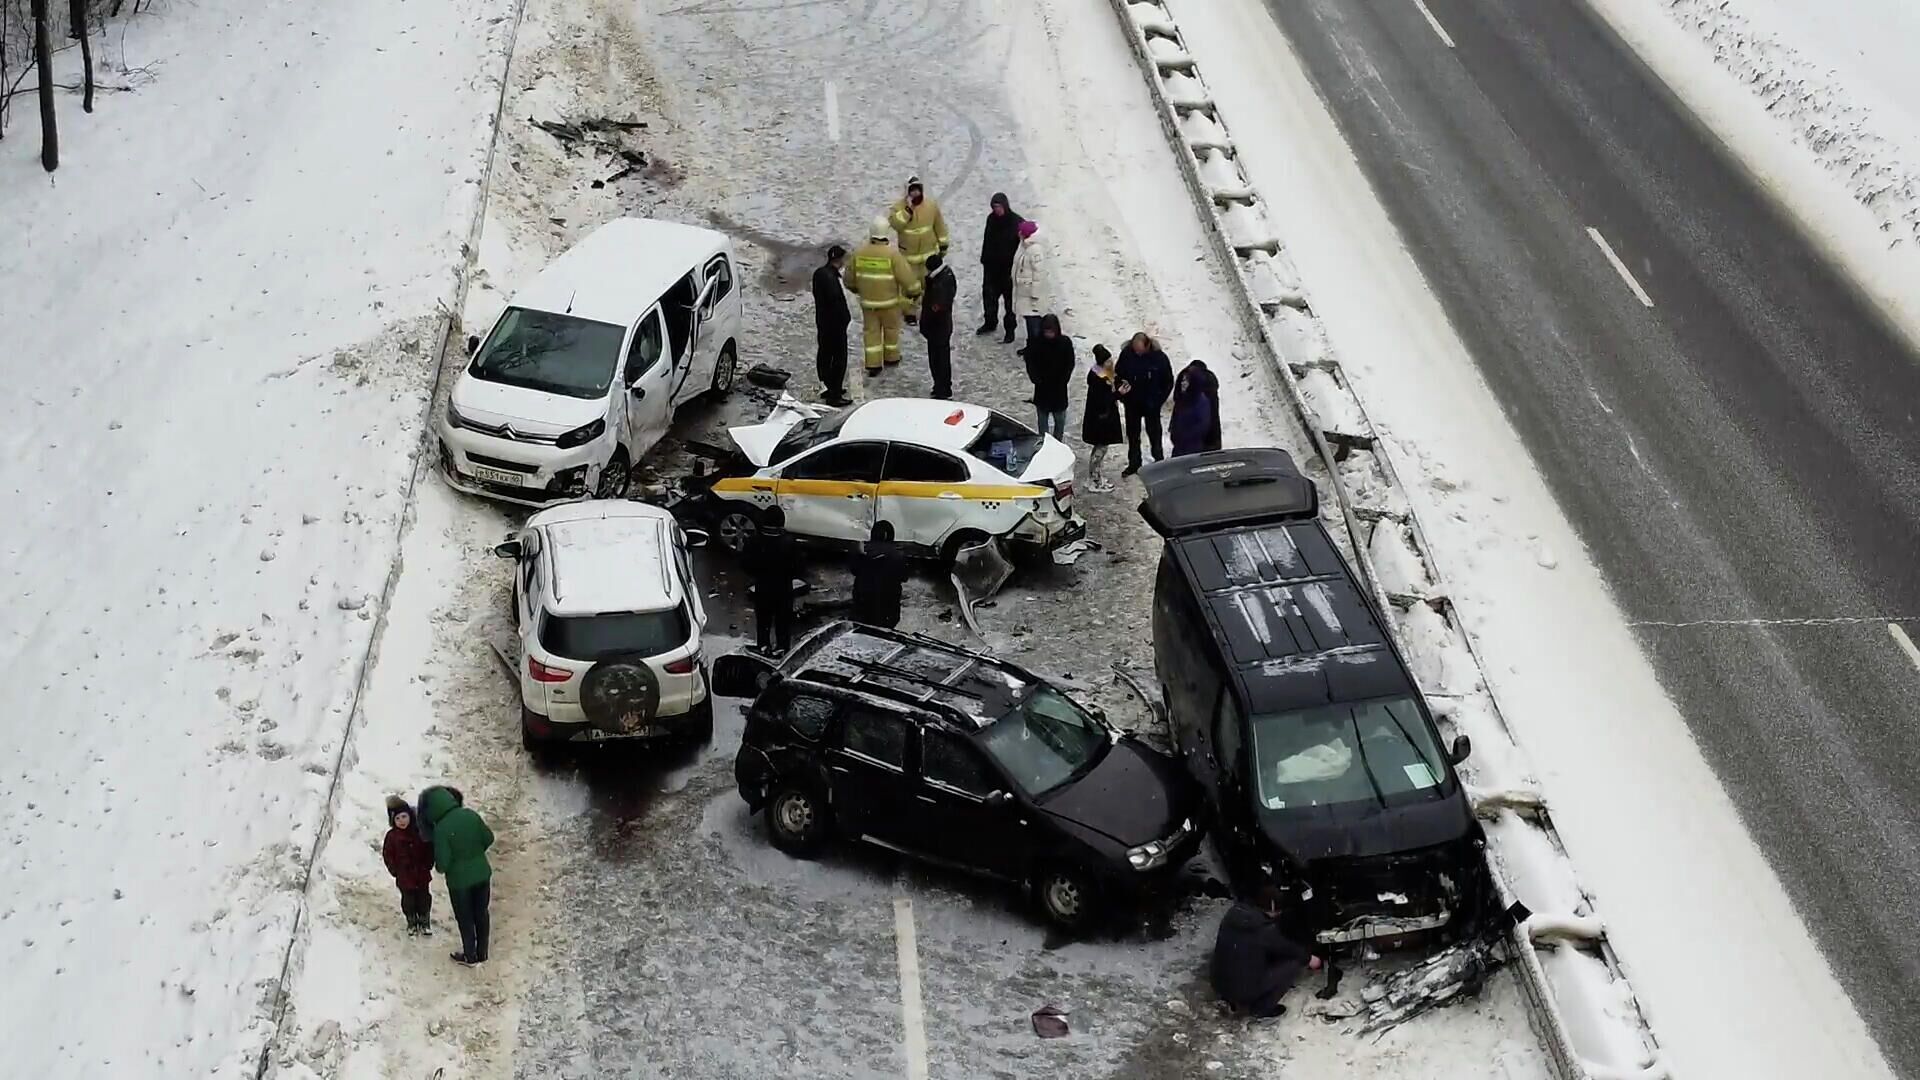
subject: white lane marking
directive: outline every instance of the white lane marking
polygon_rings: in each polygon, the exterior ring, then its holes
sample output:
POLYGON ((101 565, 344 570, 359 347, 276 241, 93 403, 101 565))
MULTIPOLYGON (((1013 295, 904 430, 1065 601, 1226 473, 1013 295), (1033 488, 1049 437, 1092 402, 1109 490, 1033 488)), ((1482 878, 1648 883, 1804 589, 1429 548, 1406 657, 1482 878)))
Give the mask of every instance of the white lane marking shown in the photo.
POLYGON ((1588 227, 1589 236, 1598 247, 1619 275, 1624 280, 1636 297, 1646 307, 1651 309, 1654 305, 1653 300, 1622 261, 1608 242, 1596 228, 1588 227))
POLYGON ((828 79, 824 84, 824 100, 827 131, 830 141, 837 143, 840 139, 840 118, 836 84, 828 79))
POLYGON ((1438 36, 1449 49, 1455 48, 1454 41, 1423 0, 1412 0, 1415 5, 1438 36))
POLYGON ((1888 632, 1917 668, 1920 668, 1920 649, 1902 627, 1896 623, 1888 622, 1887 626, 1888 632))
POLYGON ((907 1060, 907 1074, 910 1080, 926 1080, 928 1073, 926 1042, 915 929, 911 901, 906 898, 897 898, 894 903, 896 946, 900 980, 904 1036, 904 1049, 907 1060))

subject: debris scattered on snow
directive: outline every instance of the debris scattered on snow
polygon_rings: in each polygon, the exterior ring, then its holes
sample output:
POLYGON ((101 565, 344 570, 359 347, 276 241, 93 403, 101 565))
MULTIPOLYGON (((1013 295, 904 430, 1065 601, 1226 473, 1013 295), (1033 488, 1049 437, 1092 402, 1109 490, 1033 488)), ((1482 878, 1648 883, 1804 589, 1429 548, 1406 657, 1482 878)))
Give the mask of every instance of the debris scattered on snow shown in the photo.
POLYGON ((1068 1035, 1067 1011, 1051 1004, 1047 1004, 1034 1011, 1031 1017, 1032 1026, 1036 1035, 1043 1039, 1060 1038, 1068 1035))
POLYGON ((1055 549, 1051 555, 1052 561, 1057 565, 1067 566, 1074 565, 1082 555, 1088 552, 1102 550, 1101 545, 1089 539, 1080 539, 1055 549))

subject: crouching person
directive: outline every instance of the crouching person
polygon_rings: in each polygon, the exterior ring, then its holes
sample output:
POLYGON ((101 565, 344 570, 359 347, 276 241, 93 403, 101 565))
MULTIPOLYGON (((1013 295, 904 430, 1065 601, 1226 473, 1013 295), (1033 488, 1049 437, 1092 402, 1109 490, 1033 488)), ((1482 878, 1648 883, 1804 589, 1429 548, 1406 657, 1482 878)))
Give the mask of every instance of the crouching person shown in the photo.
POLYGON ((1211 983, 1217 995, 1234 1010, 1258 1018, 1276 1017, 1286 1012, 1282 1000, 1305 970, 1319 970, 1323 961, 1303 943, 1288 935, 1281 924, 1281 892, 1270 886, 1260 892, 1257 904, 1237 900, 1220 922, 1210 967, 1211 983))

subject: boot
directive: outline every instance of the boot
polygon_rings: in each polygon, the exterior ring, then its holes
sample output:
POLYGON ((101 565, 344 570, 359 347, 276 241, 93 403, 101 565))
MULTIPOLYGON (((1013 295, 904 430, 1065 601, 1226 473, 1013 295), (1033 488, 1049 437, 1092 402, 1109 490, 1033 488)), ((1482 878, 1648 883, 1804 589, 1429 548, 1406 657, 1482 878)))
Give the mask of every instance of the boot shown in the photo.
POLYGON ((1004 334, 1000 341, 1003 343, 1012 343, 1015 339, 1014 328, 1009 324, 1005 329, 1004 334))
POLYGON ((975 330, 976 336, 985 336, 993 334, 997 328, 995 324, 990 320, 975 330))

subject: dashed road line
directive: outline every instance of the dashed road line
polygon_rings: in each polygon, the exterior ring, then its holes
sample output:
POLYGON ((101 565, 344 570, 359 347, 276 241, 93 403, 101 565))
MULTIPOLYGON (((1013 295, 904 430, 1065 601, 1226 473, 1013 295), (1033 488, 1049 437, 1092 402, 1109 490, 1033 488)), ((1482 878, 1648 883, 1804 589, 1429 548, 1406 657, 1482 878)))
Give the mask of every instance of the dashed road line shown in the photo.
POLYGON ((900 979, 903 1026, 903 1047, 907 1061, 908 1080, 927 1080, 928 1074, 926 1041, 915 928, 911 899, 897 898, 894 902, 894 915, 897 957, 900 979))
POLYGON ((1896 643, 1904 652, 1916 668, 1920 668, 1920 650, 1912 639, 1899 624, 1889 621, 1886 625, 1889 633, 1896 643))
POLYGON ((826 127, 829 140, 836 143, 840 141, 840 116, 836 83, 827 79, 824 83, 824 103, 826 127))
POLYGON ((1655 303, 1601 233, 1595 227, 1588 227, 1587 231, 1590 237, 1619 275, 1626 283, 1639 301, 1647 308, 1653 308, 1655 303))
POLYGON ((1428 7, 1424 0, 1413 0, 1414 4, 1425 18, 1428 23, 1447 48, 1454 49, 1456 44, 1447 31, 1428 7))

